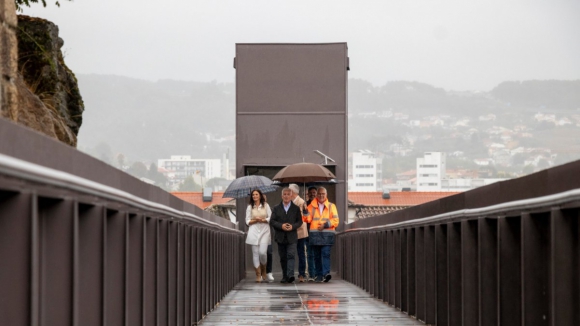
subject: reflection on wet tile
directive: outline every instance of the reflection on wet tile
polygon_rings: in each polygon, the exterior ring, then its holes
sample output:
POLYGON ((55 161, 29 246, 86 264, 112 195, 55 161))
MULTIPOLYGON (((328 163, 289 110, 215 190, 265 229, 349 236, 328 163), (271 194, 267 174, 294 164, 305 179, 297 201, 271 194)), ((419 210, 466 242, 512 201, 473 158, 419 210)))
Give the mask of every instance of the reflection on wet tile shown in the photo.
POLYGON ((201 325, 382 325, 424 325, 424 324, 372 297, 363 290, 347 282, 333 278, 330 283, 303 283, 291 284, 269 283, 255 283, 251 278, 241 282, 223 299, 218 308, 213 311, 202 321, 201 325))

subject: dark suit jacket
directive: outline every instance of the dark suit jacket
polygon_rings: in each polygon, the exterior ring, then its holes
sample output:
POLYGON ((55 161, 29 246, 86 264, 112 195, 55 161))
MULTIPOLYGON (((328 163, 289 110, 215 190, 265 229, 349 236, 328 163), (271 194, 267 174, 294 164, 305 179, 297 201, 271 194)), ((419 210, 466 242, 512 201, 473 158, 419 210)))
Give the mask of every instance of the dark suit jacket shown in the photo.
POLYGON ((286 244, 297 243, 297 230, 302 224, 302 217, 300 208, 296 205, 290 201, 290 207, 287 214, 284 209, 283 202, 282 202, 273 208, 271 217, 270 221, 270 225, 274 228, 275 232, 275 241, 278 243, 286 244), (282 229, 282 225, 286 223, 292 224, 292 231, 286 231, 282 229))

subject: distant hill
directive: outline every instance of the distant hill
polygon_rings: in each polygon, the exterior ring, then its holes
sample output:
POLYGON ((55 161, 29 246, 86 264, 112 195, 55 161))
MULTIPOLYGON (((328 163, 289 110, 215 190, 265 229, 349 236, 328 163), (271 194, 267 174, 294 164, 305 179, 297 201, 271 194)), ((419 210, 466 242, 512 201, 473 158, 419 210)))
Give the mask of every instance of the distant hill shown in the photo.
POLYGON ((503 82, 492 90, 491 95, 500 100, 509 103, 514 107, 544 109, 573 110, 580 109, 580 80, 571 81, 549 80, 541 81, 533 80, 531 81, 511 81, 503 82))
MULTIPOLYGON (((219 157, 230 148, 230 159, 235 159, 235 85, 231 83, 197 82, 166 80, 152 82, 111 75, 86 75, 78 74, 78 82, 86 106, 78 140, 80 148, 102 159, 114 162, 114 156, 121 152, 129 160, 151 161, 171 155, 191 155, 195 157, 219 157)), ((580 81, 539 81, 503 82, 490 92, 460 92, 448 91, 425 83, 402 81, 391 82, 379 87, 361 79, 349 79, 349 111, 353 116, 349 121, 349 149, 354 150, 363 148, 374 149, 383 149, 391 143, 405 143, 404 136, 415 133, 417 137, 422 137, 420 128, 411 129, 400 121, 380 119, 366 119, 358 113, 400 112, 409 115, 409 119, 421 119, 427 116, 447 115, 454 117, 468 117, 475 122, 479 116, 491 113, 498 115, 498 119, 488 125, 527 123, 531 113, 554 110, 574 110, 580 107, 580 81)), ((446 131, 434 128, 429 131, 434 138, 416 143, 437 150, 431 146, 440 146, 442 151, 457 148, 473 149, 477 153, 482 153, 482 147, 474 146, 476 139, 458 140, 447 139, 446 131)), ((416 150, 424 150, 423 146, 416 146, 416 150)))
POLYGON ((499 111, 502 104, 487 93, 481 92, 457 92, 444 90, 425 83, 404 81, 397 81, 389 82, 383 86, 377 87, 363 80, 351 79, 349 83, 349 112, 353 113, 362 112, 380 111, 391 109, 413 115, 422 116, 426 114, 477 115, 499 111))
POLYGON ((404 81, 397 81, 389 82, 383 86, 377 87, 364 80, 353 79, 349 81, 349 112, 381 111, 390 108, 397 110, 407 110, 408 114, 418 113, 422 114, 426 113, 475 115, 500 112, 507 108, 513 109, 560 110, 573 110, 580 109, 580 80, 565 81, 557 80, 506 81, 498 85, 490 92, 462 92, 448 91, 424 83, 404 81))
POLYGON ((218 143, 208 139, 208 132, 213 139, 234 135, 235 94, 233 84, 206 83, 164 80, 156 82, 151 82, 124 77, 105 75, 86 75, 78 74, 77 78, 85 104, 82 127, 79 134, 79 148, 92 152, 97 146, 101 153, 91 153, 101 158, 108 153, 102 153, 105 144, 111 149, 110 157, 119 153, 132 160, 152 161, 172 155, 191 155, 195 157, 219 157, 230 147, 233 153, 234 140, 218 143))

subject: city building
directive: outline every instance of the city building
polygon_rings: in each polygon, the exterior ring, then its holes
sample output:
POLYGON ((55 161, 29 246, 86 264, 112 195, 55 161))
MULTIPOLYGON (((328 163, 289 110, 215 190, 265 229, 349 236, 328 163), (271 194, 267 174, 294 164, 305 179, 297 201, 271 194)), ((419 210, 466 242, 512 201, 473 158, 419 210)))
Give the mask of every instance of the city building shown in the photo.
POLYGON ((348 189, 350 191, 375 191, 382 190, 382 164, 382 159, 377 157, 376 153, 366 150, 361 150, 352 153, 352 178, 349 182, 348 189))
POLYGON ((158 159, 158 167, 163 169, 171 174, 172 178, 168 178, 173 188, 183 182, 188 176, 193 176, 195 183, 202 184, 213 178, 229 178, 229 160, 226 153, 222 159, 194 159, 186 155, 173 155, 168 159, 158 159))
POLYGON ((426 152, 422 158, 417 158, 416 164, 417 168, 417 176, 416 181, 417 191, 441 191, 441 180, 446 176, 446 154, 441 152, 426 152))
POLYGON ((441 180, 441 191, 461 192, 473 189, 491 184, 497 182, 508 180, 507 178, 445 178, 441 180))
POLYGON ((506 178, 485 178, 481 176, 481 170, 477 171, 459 170, 452 170, 446 171, 446 154, 439 152, 430 152, 424 154, 424 158, 417 158, 417 180, 416 178, 417 191, 458 192, 466 191, 497 182, 507 180, 506 178))

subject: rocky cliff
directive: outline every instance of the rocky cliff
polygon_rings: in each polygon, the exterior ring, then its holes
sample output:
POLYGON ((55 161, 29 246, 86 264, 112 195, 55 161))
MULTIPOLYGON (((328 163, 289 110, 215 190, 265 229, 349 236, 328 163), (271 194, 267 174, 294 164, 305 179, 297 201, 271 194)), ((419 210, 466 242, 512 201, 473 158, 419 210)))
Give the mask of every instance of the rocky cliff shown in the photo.
POLYGON ((64 42, 58 35, 58 27, 53 23, 43 19, 19 15, 16 23, 12 28, 16 38, 10 42, 3 42, 2 52, 10 50, 15 53, 14 44, 18 43, 17 56, 8 55, 2 58, 3 64, 7 56, 9 64, 3 70, 4 79, 3 86, 1 116, 41 132, 72 146, 76 147, 77 137, 82 121, 82 114, 84 110, 84 104, 78 88, 76 77, 65 64, 61 50, 64 42), (17 60, 17 66, 13 63, 17 60))
POLYGON ((66 65, 61 50, 64 42, 58 35, 58 27, 53 23, 43 19, 18 15, 18 71, 24 83, 17 82, 16 84, 19 88, 20 110, 18 121, 35 129, 40 130, 72 146, 76 146, 76 137, 82 123, 82 114, 85 109, 75 76, 66 65), (30 97, 31 94, 35 94, 37 98, 30 97))
POLYGON ((17 27, 17 20, 15 2, 11 0, 0 0, 0 71, 1 75, 0 82, 0 116, 10 118, 16 113, 17 109, 16 100, 17 94, 16 87, 14 82, 17 74, 17 39, 16 35, 17 27))

